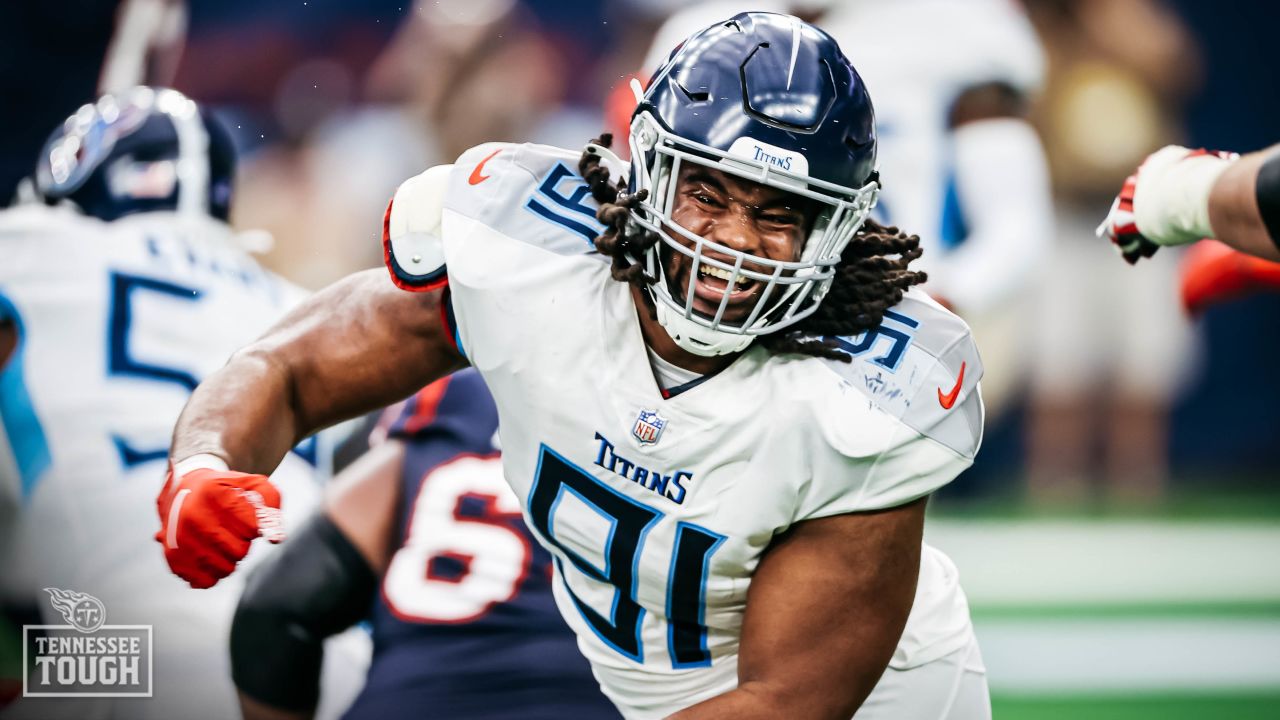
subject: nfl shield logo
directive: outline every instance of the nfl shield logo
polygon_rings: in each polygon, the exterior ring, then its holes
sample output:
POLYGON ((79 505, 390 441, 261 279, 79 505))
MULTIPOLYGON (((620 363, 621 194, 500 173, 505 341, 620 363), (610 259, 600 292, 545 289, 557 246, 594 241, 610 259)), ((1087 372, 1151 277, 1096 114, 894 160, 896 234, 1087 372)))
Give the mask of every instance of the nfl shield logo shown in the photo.
POLYGON ((647 410, 641 410, 632 431, 633 436, 643 445, 655 444, 659 439, 667 421, 655 411, 647 410))

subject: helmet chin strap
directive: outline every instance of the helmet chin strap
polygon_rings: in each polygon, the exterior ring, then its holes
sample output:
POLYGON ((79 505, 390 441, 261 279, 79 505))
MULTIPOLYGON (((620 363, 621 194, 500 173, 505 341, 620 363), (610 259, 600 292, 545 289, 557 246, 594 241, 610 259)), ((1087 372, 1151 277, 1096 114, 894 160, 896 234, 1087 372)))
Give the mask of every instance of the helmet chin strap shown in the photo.
POLYGON ((744 350, 755 337, 747 334, 733 334, 707 328, 686 318, 662 302, 655 299, 656 311, 658 322, 679 347, 699 356, 711 357, 734 353, 744 350))

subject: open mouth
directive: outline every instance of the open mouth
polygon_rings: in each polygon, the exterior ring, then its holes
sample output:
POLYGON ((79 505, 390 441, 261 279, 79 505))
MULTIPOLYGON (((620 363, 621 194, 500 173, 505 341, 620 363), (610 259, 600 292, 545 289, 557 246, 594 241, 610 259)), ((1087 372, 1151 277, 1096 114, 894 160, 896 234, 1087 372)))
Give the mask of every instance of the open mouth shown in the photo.
POLYGON ((728 298, 723 319, 736 319, 746 315, 750 309, 749 302, 753 300, 758 293, 761 284, 757 281, 739 275, 736 280, 730 281, 734 274, 732 271, 703 264, 699 266, 696 280, 693 284, 694 301, 693 306, 694 310, 707 317, 714 317, 727 294, 728 298))

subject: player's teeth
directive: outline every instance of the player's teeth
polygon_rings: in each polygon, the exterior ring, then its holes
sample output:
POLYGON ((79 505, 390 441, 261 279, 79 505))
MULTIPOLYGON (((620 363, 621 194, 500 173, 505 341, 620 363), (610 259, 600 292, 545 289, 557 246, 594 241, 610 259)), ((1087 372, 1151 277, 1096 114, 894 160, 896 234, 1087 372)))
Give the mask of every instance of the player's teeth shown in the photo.
MULTIPOLYGON (((712 266, 702 265, 699 269, 698 273, 700 277, 714 277, 729 282, 734 276, 733 272, 712 266)), ((733 280, 735 288, 739 289, 747 287, 751 281, 747 278, 740 276, 733 280)))
POLYGON ((712 268, 712 266, 704 265, 698 269, 698 274, 703 275, 710 275, 710 277, 722 279, 722 281, 727 282, 733 277, 733 273, 729 272, 720 268, 712 268))

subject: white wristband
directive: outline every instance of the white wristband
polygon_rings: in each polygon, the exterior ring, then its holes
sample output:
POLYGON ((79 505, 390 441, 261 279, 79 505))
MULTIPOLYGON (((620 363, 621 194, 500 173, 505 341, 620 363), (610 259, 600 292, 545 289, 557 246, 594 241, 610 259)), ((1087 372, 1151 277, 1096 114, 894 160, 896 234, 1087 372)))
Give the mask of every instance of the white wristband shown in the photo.
POLYGON ((212 454, 202 453, 193 455, 173 464, 173 477, 175 481, 190 472, 200 469, 209 469, 221 471, 228 471, 229 467, 224 459, 212 454))
POLYGON ((1209 220, 1209 196, 1215 181, 1234 160, 1211 154, 1188 157, 1190 150, 1177 146, 1167 146, 1149 156, 1140 169, 1134 195, 1134 217, 1139 233, 1158 245, 1179 245, 1214 236, 1209 220))

